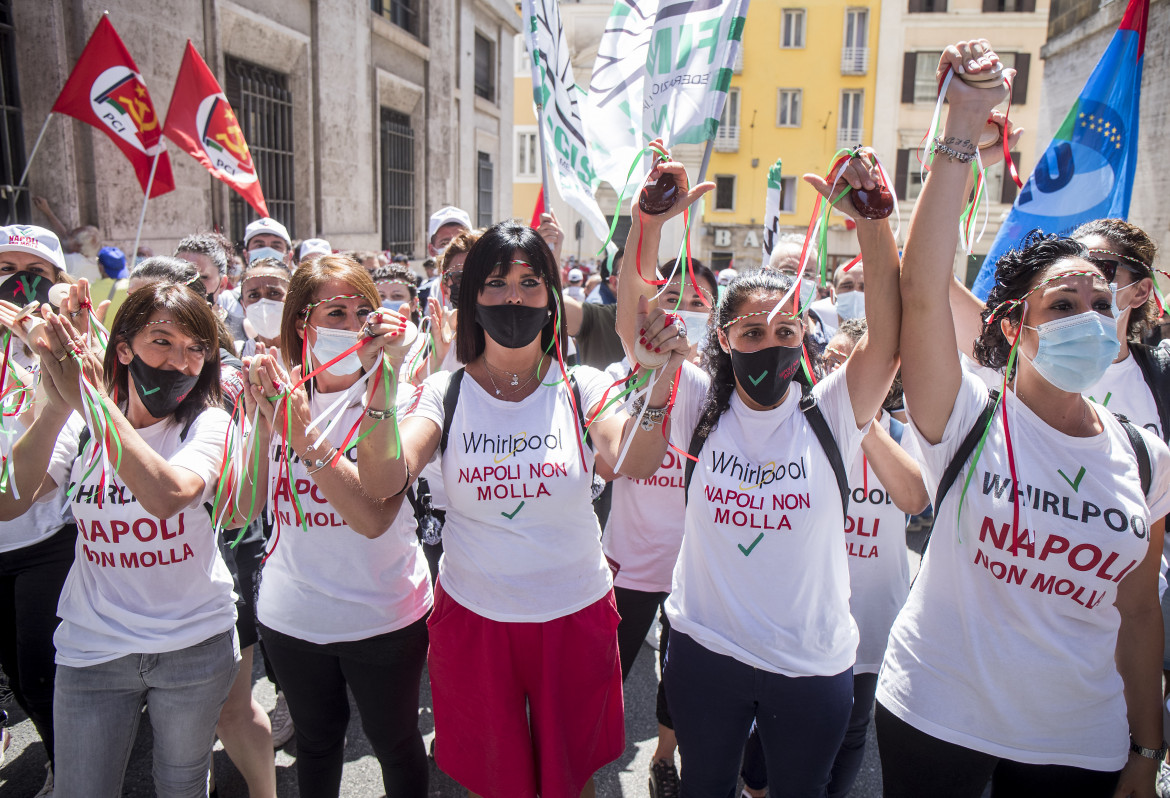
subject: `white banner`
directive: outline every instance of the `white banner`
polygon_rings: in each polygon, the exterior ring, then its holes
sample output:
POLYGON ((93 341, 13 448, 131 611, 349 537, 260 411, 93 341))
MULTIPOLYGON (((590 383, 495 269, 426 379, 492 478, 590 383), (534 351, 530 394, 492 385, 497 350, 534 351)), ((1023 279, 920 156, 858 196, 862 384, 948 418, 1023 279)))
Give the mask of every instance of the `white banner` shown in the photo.
POLYGON ((586 102, 586 130, 597 174, 619 191, 623 189, 633 158, 646 142, 661 136, 669 146, 686 143, 702 143, 715 138, 734 64, 742 45, 741 36, 750 0, 616 0, 599 47, 586 102))
MULTIPOLYGON (((525 39, 532 69, 533 92, 544 146, 544 154, 554 182, 562 198, 578 212, 603 241, 608 237, 609 226, 595 199, 599 178, 592 162, 579 109, 579 101, 584 99, 584 94, 574 81, 569 50, 556 0, 522 0, 522 11, 526 24, 525 39)), ((551 206, 551 197, 545 196, 546 205, 551 206)))

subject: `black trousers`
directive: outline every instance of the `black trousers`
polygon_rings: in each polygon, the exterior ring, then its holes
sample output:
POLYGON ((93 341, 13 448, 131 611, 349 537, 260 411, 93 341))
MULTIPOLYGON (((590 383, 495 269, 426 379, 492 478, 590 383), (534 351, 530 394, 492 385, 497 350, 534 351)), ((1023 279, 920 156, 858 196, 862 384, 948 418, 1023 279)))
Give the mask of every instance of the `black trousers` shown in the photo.
POLYGON ((426 798, 428 790, 428 762, 418 722, 420 680, 427 653, 428 637, 425 617, 403 629, 362 640, 318 645, 260 626, 261 637, 284 692, 295 728, 299 793, 302 798, 337 798, 340 792, 346 731, 350 717, 347 686, 353 695, 361 717, 362 728, 381 765, 385 792, 395 798, 426 798))
MULTIPOLYGON (((670 594, 666 592, 645 592, 614 586, 614 594, 620 620, 617 632, 623 682, 629 675, 641 646, 653 623, 655 612, 660 614, 661 630, 658 653, 660 669, 664 663, 670 631, 670 625, 662 605, 670 594)), ((661 680, 658 685, 656 703, 656 716, 659 723, 669 729, 674 729, 667 704, 665 688, 661 680)))
POLYGON ((0 553, 0 664, 8 678, 17 703, 33 722, 45 746, 51 763, 54 757, 53 704, 55 669, 55 651, 53 636, 59 622, 57 607, 63 585, 73 563, 77 527, 69 523, 48 539, 27 547, 0 553))
POLYGON ((882 768, 884 798, 916 798, 929 795, 938 798, 979 798, 990 780, 992 798, 1108 798, 1113 795, 1121 773, 1089 770, 1070 766, 1025 764, 974 751, 930 736, 898 718, 879 703, 874 713, 882 768))

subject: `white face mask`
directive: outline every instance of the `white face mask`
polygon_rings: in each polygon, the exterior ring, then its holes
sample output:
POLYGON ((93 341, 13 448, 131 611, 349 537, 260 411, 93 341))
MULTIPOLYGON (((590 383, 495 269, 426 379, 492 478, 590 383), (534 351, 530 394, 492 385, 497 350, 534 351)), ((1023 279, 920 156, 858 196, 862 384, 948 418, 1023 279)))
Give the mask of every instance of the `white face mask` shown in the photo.
POLYGON ((263 258, 272 258, 282 262, 286 259, 284 254, 274 248, 265 246, 248 251, 249 264, 263 258))
POLYGON ((837 295, 835 308, 839 319, 843 321, 849 319, 859 318, 863 317, 865 313, 864 302, 864 293, 856 291, 852 291, 843 293, 837 295))
POLYGON ((706 337, 709 314, 705 312, 680 310, 674 311, 686 326, 688 338, 692 344, 698 342, 701 344, 706 337))
MULTIPOLYGON (((361 332, 314 327, 316 334, 316 340, 311 347, 314 356, 318 362, 317 367, 322 366, 352 347, 360 340, 361 332)), ((361 361, 355 351, 326 369, 327 373, 336 376, 348 376, 361 369, 361 361)))
POLYGON ((277 338, 280 334, 284 303, 268 299, 261 299, 245 308, 245 316, 250 322, 257 335, 262 338, 273 339, 277 338))

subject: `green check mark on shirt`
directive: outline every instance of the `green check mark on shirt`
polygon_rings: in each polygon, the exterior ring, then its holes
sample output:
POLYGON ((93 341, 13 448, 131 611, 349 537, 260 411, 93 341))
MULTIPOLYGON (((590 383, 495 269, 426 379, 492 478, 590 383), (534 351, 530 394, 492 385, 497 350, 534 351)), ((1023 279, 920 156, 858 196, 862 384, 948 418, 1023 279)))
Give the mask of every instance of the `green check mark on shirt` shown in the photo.
POLYGON ((749 546, 745 548, 742 544, 738 544, 738 548, 745 556, 749 556, 752 551, 764 536, 764 533, 760 533, 754 541, 749 546))
POLYGON ((1086 472, 1086 468, 1082 466, 1076 476, 1075 480, 1071 480, 1066 476, 1062 470, 1058 469, 1058 474, 1072 487, 1075 492, 1079 492, 1079 486, 1086 472))
POLYGON ((501 512, 500 514, 505 517, 511 520, 515 517, 525 504, 525 501, 521 501, 521 502, 517 507, 512 513, 501 512))
POLYGON ((161 390, 161 386, 149 390, 143 389, 142 394, 143 396, 147 396, 157 392, 161 390))
POLYGON ((758 386, 761 381, 768 375, 768 371, 766 370, 757 377, 751 377, 749 374, 749 380, 754 386, 758 386))

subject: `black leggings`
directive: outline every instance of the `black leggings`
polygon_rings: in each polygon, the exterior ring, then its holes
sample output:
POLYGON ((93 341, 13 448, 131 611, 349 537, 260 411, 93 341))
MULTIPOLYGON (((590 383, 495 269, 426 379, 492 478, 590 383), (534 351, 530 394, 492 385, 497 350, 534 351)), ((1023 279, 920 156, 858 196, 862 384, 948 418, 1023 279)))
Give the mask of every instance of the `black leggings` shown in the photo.
POLYGON ((32 721, 45 746, 50 762, 54 758, 53 707, 55 668, 55 651, 53 636, 59 621, 56 613, 61 590, 73 562, 77 527, 70 523, 47 539, 27 547, 0 553, 0 662, 17 702, 32 721))
POLYGON ((879 703, 876 708, 875 716, 885 798, 918 798, 923 795, 938 798, 979 798, 990 780, 992 798, 1109 798, 1114 793, 1121 772, 1103 772, 1069 766, 1025 764, 974 751, 955 744, 945 742, 922 732, 895 716, 879 703))
POLYGON ((260 626, 266 652, 280 680, 295 728, 297 772, 300 798, 336 798, 340 793, 346 732, 350 716, 346 685, 353 694, 362 722, 362 728, 381 765, 385 793, 396 798, 426 798, 428 790, 428 762, 418 722, 420 680, 427 653, 428 639, 425 617, 401 630, 358 641, 316 645, 260 626))
MULTIPOLYGON (((616 606, 620 617, 617 633, 623 683, 628 676, 645 639, 653 623, 655 612, 659 613, 661 626, 658 654, 660 669, 664 663, 670 631, 670 625, 662 605, 670 593, 664 592, 646 592, 615 586, 614 590, 616 606)), ((667 703, 664 685, 660 679, 657 690, 656 715, 659 725, 674 730, 667 703)))

